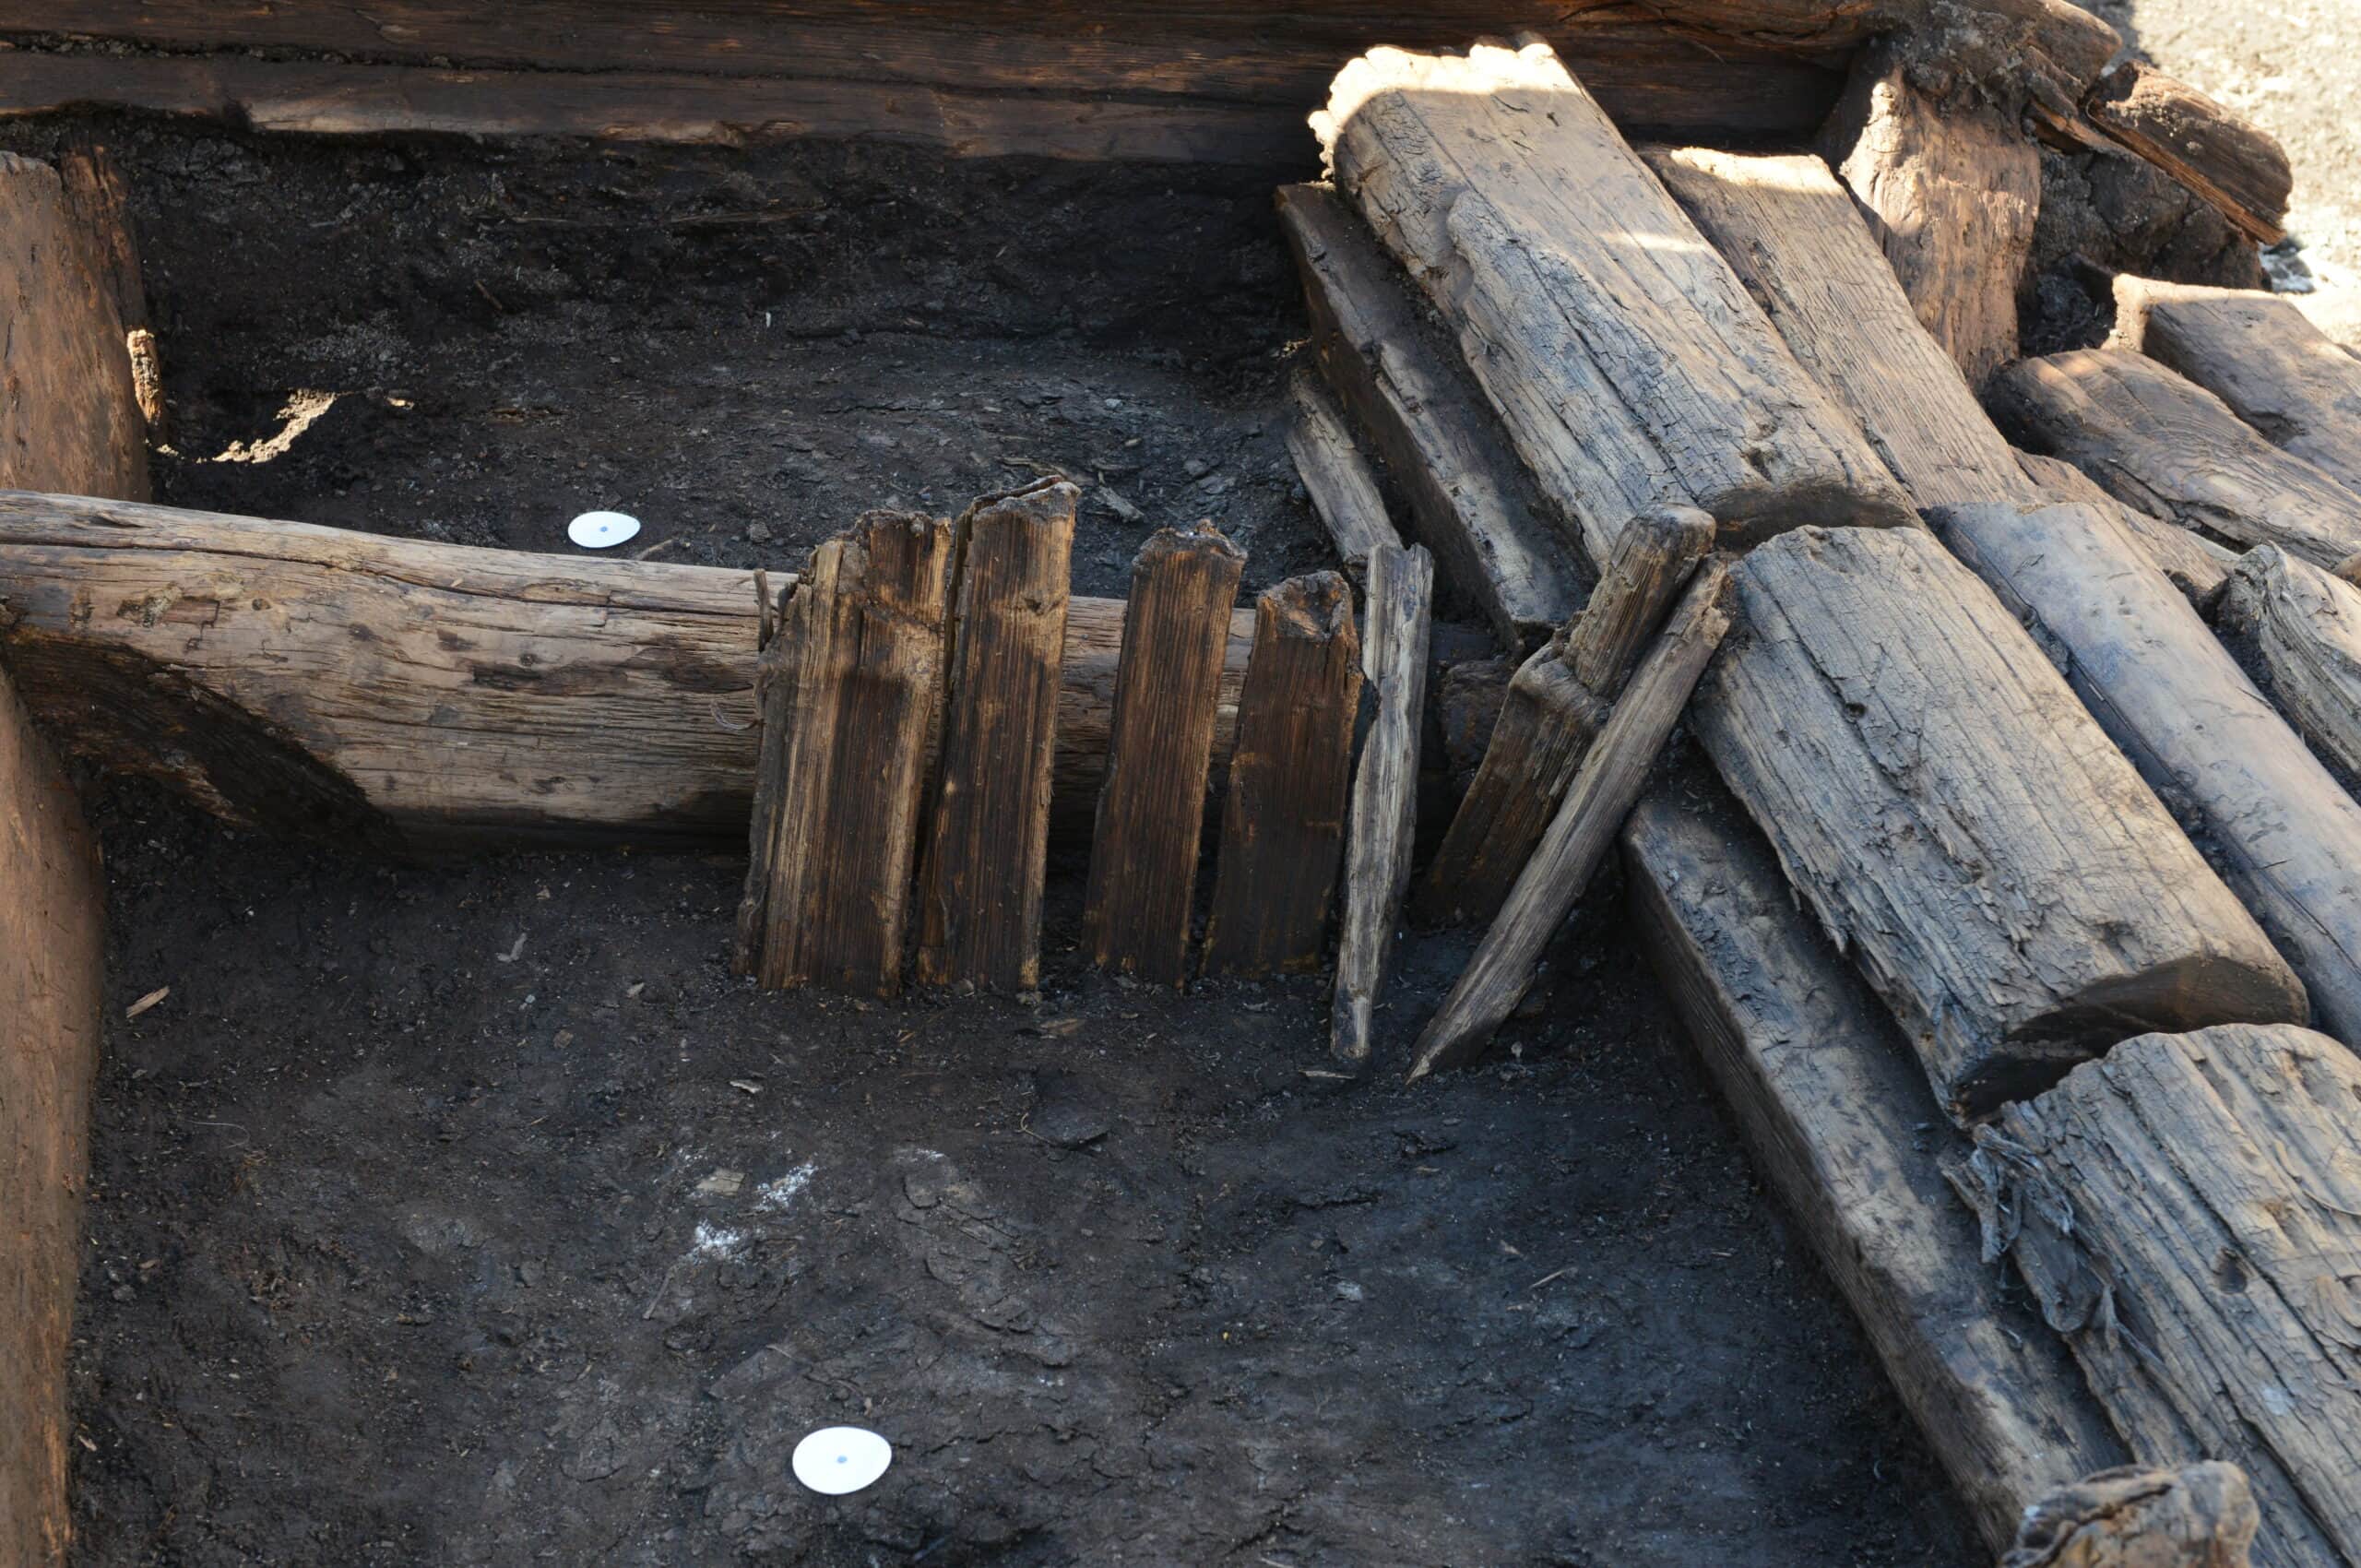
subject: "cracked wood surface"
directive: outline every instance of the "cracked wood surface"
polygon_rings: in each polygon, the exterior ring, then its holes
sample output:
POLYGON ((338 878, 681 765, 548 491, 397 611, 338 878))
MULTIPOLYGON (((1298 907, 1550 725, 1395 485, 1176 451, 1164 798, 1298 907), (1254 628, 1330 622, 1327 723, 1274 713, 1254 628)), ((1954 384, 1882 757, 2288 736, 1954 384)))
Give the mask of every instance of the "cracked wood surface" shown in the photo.
POLYGON ((2253 652, 2266 677, 2270 696, 2317 752, 2350 778, 2361 778, 2361 588, 2272 546, 2259 546, 2241 559, 2223 598, 2219 624, 2225 640, 2253 652))

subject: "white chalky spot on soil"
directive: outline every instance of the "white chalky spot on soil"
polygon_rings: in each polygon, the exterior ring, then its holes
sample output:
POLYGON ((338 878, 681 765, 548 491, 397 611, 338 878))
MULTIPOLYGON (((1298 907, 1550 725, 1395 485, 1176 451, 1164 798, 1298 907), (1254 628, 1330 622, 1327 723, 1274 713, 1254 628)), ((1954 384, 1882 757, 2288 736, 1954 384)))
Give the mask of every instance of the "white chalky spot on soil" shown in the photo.
POLYGON ((759 1184, 755 1190, 758 1206, 781 1212, 790 1206, 793 1199, 806 1188, 815 1173, 816 1168, 813 1162, 808 1161, 769 1182, 759 1184))
POLYGON ((694 1229, 691 1255, 728 1260, 735 1257, 744 1245, 743 1232, 715 1226, 700 1220, 694 1229))

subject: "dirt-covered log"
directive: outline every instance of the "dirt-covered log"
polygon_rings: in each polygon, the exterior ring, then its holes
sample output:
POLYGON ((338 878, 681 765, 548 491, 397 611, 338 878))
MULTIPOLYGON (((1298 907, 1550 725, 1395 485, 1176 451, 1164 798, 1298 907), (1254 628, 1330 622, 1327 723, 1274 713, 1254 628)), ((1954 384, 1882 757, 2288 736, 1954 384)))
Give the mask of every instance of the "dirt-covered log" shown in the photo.
POLYGON ((2153 357, 2213 394, 2272 444, 2316 465, 2348 488, 2361 493, 2361 360, 2324 335, 2289 298, 2262 291, 2183 285, 2122 274, 2115 281, 2117 314, 2113 344, 2153 357))
POLYGON ((2276 543, 2327 567, 2361 550, 2361 497, 2316 466, 2272 445, 2239 419, 2227 404, 2155 361, 2123 349, 2074 350, 2021 362, 1993 379, 1987 396, 1996 418, 2023 445, 2072 462, 2126 505, 2244 545, 2276 543))
POLYGON ((1413 845, 1432 606, 1433 563, 1424 547, 1382 550, 1372 559, 1361 640, 1362 672, 1375 702, 1354 773, 1331 1022, 1331 1053, 1356 1069, 1370 1056, 1376 1008, 1386 981, 1408 877, 1413 845))
POLYGON ((942 743, 919 886, 918 979, 928 984, 967 983, 1021 992, 1037 987, 1059 695, 1070 593, 1072 545, 1079 490, 1064 479, 1045 479, 1018 492, 979 499, 961 518, 942 743))
POLYGON ((2361 1468, 2352 1462, 2351 1434, 2361 1428, 2361 1381, 2355 1378, 2361 1219, 2361 1062, 2338 1042, 2299 1028, 2225 1026, 2182 1035, 2153 1034, 2123 1042, 2035 1099, 2003 1110, 1953 1175, 1963 1195, 1982 1214, 1988 1251, 2010 1254, 2045 1315, 2082 1360, 2092 1391, 2135 1455, 2203 1455, 2235 1464, 2246 1473, 2265 1526, 2252 1551, 2259 1568, 2311 1568, 2361 1562, 2361 1468))
POLYGON ((2088 1400, 2066 1350, 1981 1263, 1975 1226, 1945 1186, 1939 1158, 1952 1145, 1921 1074, 1889 1015, 1797 903, 1770 851, 1701 766, 1658 786, 1631 814, 1620 837, 1630 900, 1640 942, 1733 1113, 1754 1162, 1856 1313, 1889 1376, 1994 1552, 2010 1545, 2027 1503, 2056 1485, 2121 1461, 2124 1451, 2088 1400))
POLYGON ((1430 339, 1414 315, 1407 281, 1358 218, 1328 189, 1290 184, 1278 191, 1278 212, 1301 275, 1318 363, 1378 445, 1443 576, 1477 606, 1507 646, 1522 651, 1562 624, 1579 602, 1569 542, 1543 511, 1495 418, 1430 339))
POLYGON ((1086 943, 1098 966, 1161 984, 1182 984, 1225 644, 1245 556, 1210 526, 1161 529, 1144 545, 1133 564, 1124 647, 1117 678, 1107 766, 1097 814, 1084 914, 1086 943))
POLYGON ((2086 506, 1983 506, 1939 510, 1931 515, 1943 538, 2058 661, 2093 715, 2200 841, 2207 844, 2228 882, 2303 980, 2321 1028, 2361 1042, 2361 809, 2335 782, 2184 600, 2152 575, 2138 571, 2139 548, 2113 520, 2086 506))
POLYGON ((2086 118, 2107 137, 2168 173, 2221 211, 2238 229, 2259 244, 2272 245, 2285 237, 2284 223, 2293 188, 2293 171, 2284 151, 2269 134, 2198 90, 2134 59, 2126 59, 2101 78, 2083 101, 2086 118))
MULTIPOLYGON (((1901 1018, 1947 1111, 1964 1122, 2038 1088, 2130 1031, 2228 1021, 2302 1021, 2304 988, 2011 613, 1925 530, 1811 529, 1771 541, 1738 564, 1738 623, 1699 691, 1692 725, 1726 780, 1772 841, 1799 893, 1901 1018)), ((2158 574, 2141 572, 2160 596, 2187 611, 2158 574)))
POLYGON ((1692 504, 1714 516, 1735 542, 1808 522, 1891 524, 1911 521, 1909 505, 1857 429, 1794 359, 1725 263, 1702 238, 1588 93, 1542 44, 1515 51, 1480 46, 1459 57, 1374 49, 1342 70, 1315 125, 1333 159, 1337 184, 1433 299, 1459 338, 1464 355, 1547 496, 1579 525, 1589 559, 1603 563, 1629 517, 1663 504, 1692 504))
POLYGON ((2250 650, 2267 676, 2270 696, 2316 751, 2353 778, 2361 778, 2361 588, 2271 545, 2248 552, 2231 576, 2221 602, 2219 624, 2223 635, 2250 650))
POLYGON ((100 270, 95 245, 78 218, 55 169, 13 153, 0 152, 0 312, 6 327, 0 339, 0 488, 37 488, 136 501, 148 495, 146 433, 113 291, 100 270))
POLYGON ((2206 1460, 2174 1470, 2136 1465, 2111 1468, 2057 1489, 2028 1508, 2014 1545, 2003 1559, 1999 1568, 2245 1568, 2261 1519, 2244 1473, 2232 1464, 2206 1460))
POLYGON ((1940 105, 1912 84, 1903 49, 1875 43, 1857 56, 1845 93, 1821 135, 1821 148, 1876 224, 1876 239, 1919 320, 1974 386, 2020 354, 2016 291, 2029 263, 2041 193, 2040 154, 2009 114, 1985 105, 1940 105))
POLYGON ((2017 462, 2043 496, 2051 503, 2089 505, 2116 518, 2134 538, 2147 556, 2201 613, 2211 612, 2240 555, 2199 533, 2117 501, 2081 469, 2061 459, 2019 451, 2017 462))

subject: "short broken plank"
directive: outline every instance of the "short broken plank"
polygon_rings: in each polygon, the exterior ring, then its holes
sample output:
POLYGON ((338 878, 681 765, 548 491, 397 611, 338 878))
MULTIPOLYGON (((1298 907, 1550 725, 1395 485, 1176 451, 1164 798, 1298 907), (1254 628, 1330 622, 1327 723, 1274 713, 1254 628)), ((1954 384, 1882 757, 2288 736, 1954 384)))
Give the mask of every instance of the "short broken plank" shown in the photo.
POLYGON ((1218 532, 1202 524, 1191 529, 1162 529, 1143 546, 1133 564, 1123 652, 1117 674, 1106 774, 1097 809, 1085 903, 1085 944, 1097 966, 1157 984, 1182 985, 1225 642, 1245 557, 1218 532))
POLYGON ((2163 520, 2115 499, 2080 469, 2061 459, 2019 451, 2016 458, 2024 472, 2048 502, 2089 505, 2116 518, 2137 540, 2146 555, 2202 614, 2209 612, 2218 600, 2240 554, 2197 532, 2163 520))
POLYGON ((1287 579, 1257 596, 1257 635, 1240 702, 1239 742, 1230 763, 1212 908, 1204 940, 1204 971, 1220 976, 1312 969, 1320 963, 1342 854, 1355 730, 1363 679, 1351 588, 1340 574, 1326 572, 1287 579))
POLYGON ((1335 399, 1309 367, 1299 366, 1289 383, 1294 413, 1286 442, 1298 474, 1345 567, 1358 580, 1365 580, 1368 560, 1374 548, 1402 543, 1387 512, 1375 474, 1358 449, 1335 399))
POLYGON ((1561 654, 1584 685, 1603 699, 1612 700, 1620 691, 1700 562, 1712 550, 1715 530, 1713 518, 1692 507, 1670 506, 1640 515, 1628 521, 1589 600, 1560 637, 1561 654))
POLYGON ((2109 137, 2161 169, 2217 208, 2236 227, 2259 244, 2272 245, 2286 238, 2284 225, 2294 184, 2292 167, 2284 151, 2269 133, 2200 91, 2134 59, 2125 59, 2099 79, 2083 101, 2084 115, 2109 137))
MULTIPOLYGON (((1762 545, 1735 567, 1739 621, 1698 693, 1692 727, 1726 782, 1775 847, 1800 896, 1900 1017, 1946 1111, 1964 1123, 2034 1091, 2138 1028, 2191 1028, 2213 1022, 2301 1020, 2304 988, 2031 638, 1989 590, 1924 530, 1811 529, 1762 545)), ((2162 597, 2187 610, 2157 574, 2142 573, 2162 597)))

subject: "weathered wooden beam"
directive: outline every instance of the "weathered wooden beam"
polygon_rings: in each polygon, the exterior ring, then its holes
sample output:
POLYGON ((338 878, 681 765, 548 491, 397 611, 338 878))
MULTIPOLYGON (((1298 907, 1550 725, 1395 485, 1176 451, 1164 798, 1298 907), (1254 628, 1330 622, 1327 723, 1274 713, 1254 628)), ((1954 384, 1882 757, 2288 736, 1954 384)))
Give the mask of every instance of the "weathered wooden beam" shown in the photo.
POLYGON ((940 760, 919 878, 917 976, 923 984, 973 984, 1018 993, 1037 988, 1059 695, 1064 651, 1077 488, 1062 478, 1047 478, 1015 493, 981 498, 968 508, 956 526, 958 565, 940 760))
POLYGON ((2260 244, 2273 244, 2286 237, 2284 223, 2294 184, 2292 167, 2276 139, 2200 91, 2134 59, 2126 59, 2099 79, 2082 101, 2085 115, 2103 134, 2161 169, 2219 209, 2236 228, 2260 244))
POLYGON ((1662 504, 1691 504, 1714 516, 1733 542, 1760 538, 1801 523, 1909 523, 1911 508, 1856 427, 1797 362, 1743 289, 1584 90, 1544 45, 1515 51, 1480 46, 1459 57, 1374 49, 1342 70, 1315 125, 1334 161, 1337 184, 1432 298, 1459 337, 1464 356, 1548 498, 1579 525, 1589 559, 1605 561, 1628 517, 1662 504))
POLYGON ((2301 977, 2323 1028, 2361 1042, 2361 814, 2181 598, 2139 565, 2139 548, 2118 524, 2090 507, 2028 508, 1985 506, 1937 510, 1931 517, 1951 549, 1992 588, 2011 614, 2029 624, 2106 733, 2214 857, 2230 885, 2301 977))
POLYGON ((1918 319, 1974 387, 2020 354, 2016 291, 2029 261, 2042 188, 2038 150, 2002 108, 1979 104, 1940 104, 1911 83, 1906 52, 1897 44, 1871 44, 1856 58, 1845 91, 1821 134, 1821 149, 1873 221, 1876 239, 1918 319))
POLYGON ((1560 638, 1561 656, 1585 688, 1609 701, 1620 692, 1696 567, 1711 550, 1715 533, 1713 518, 1692 508, 1673 506, 1637 516, 1627 523, 1591 597, 1560 638))
POLYGON ((2123 1042, 2035 1099, 2002 1110, 1955 1175, 1962 1194, 1983 1215, 1988 1251, 2009 1254, 2047 1317, 2082 1360, 2092 1390, 2134 1454, 2213 1456, 2244 1470, 2266 1526, 2252 1552, 2260 1568, 2308 1568, 2361 1562, 2361 1468, 2351 1462, 2350 1433, 2361 1426, 2361 1383, 2353 1378, 2355 1256, 2361 1253, 2361 1063, 2341 1044, 2296 1027, 2223 1026, 2184 1035, 2152 1034, 2123 1042))
POLYGON ((1350 823, 1331 1020, 1331 1053, 1356 1069, 1370 1056, 1375 1010, 1385 985, 1410 869, 1431 619, 1433 568, 1431 555, 1421 546, 1380 551, 1371 560, 1361 646, 1363 673, 1375 700, 1352 783, 1350 823))
POLYGON ((2209 1460, 2173 1469, 2127 1465, 2060 1487, 2029 1506, 2012 1550, 2003 1558, 2000 1568, 2246 1568, 2261 1519, 2245 1475, 2235 1465, 2209 1460))
POLYGON ((2009 1546, 2028 1504, 2065 1480, 2122 1462, 2126 1454, 2088 1397, 2067 1350, 1982 1263, 1975 1224, 1944 1184, 1940 1155, 1955 1145, 1892 1018, 1797 904, 1768 848, 1745 824, 1726 794, 1697 767, 1652 790, 1628 818, 1620 839, 1633 926, 1705 1066, 1727 1100, 1752 1160, 1856 1314, 1886 1372, 1994 1552, 2009 1546))
POLYGON ((144 499, 148 493, 146 436, 121 324, 109 286, 55 169, 15 153, 0 152, 0 308, 6 328, 0 336, 0 488, 38 488, 125 499, 144 499))
POLYGON ((2231 575, 2221 603, 2219 625, 2224 637, 2251 653, 2267 678, 2269 695, 2316 752, 2353 778, 2361 778, 2361 588, 2268 544, 2247 552, 2231 575))
POLYGON ((1478 607, 1507 647, 1522 652, 1562 624, 1580 602, 1570 542, 1543 507, 1494 417, 1428 337, 1411 304, 1410 286, 1362 222, 1330 189, 1286 184, 1276 195, 1280 219, 1300 271, 1318 362, 1383 456, 1443 576, 1478 607))
POLYGON ((2313 464, 2274 446, 2238 419, 2227 404, 2154 361, 2123 350, 2087 350, 2022 361, 1995 378, 1986 393, 1994 416, 2020 444, 2071 462, 2126 505, 2244 545, 2273 542, 2327 567, 2361 549, 2361 497, 2313 464))
POLYGON ((1308 367, 1299 367, 1288 386, 1295 412, 1287 435, 1287 449, 1315 512, 1326 529, 1343 564, 1358 580, 1365 580, 1369 558, 1375 548, 1399 547, 1402 541, 1390 518, 1375 474, 1359 451, 1335 398, 1308 367))
POLYGON ((2019 451, 2016 460, 2045 499, 2052 503, 2089 505, 2116 518, 2139 543, 2143 552, 2202 614, 2212 611, 2239 558, 2238 553, 2190 529, 2163 520, 2116 500, 2081 469, 2061 459, 2019 451))
POLYGON ((1097 810, 1084 912, 1085 941, 1097 965, 1157 984, 1184 983, 1193 889, 1227 632, 1245 556, 1208 525, 1188 529, 1162 529, 1145 544, 1134 561, 1122 657, 1118 671, 1106 772, 1097 810))
POLYGON ((738 968, 772 990, 816 984, 889 996, 898 990, 929 755, 942 716, 945 628, 955 554, 952 524, 919 514, 873 510, 815 551, 811 571, 781 593, 777 627, 762 656, 758 690, 764 731, 752 816, 751 858, 739 919, 738 968))
POLYGON ((2361 360, 2325 336, 2289 298, 2262 291, 2197 287, 2121 274, 2115 281, 2117 317, 2111 345, 2144 353, 2212 393, 2273 445, 2316 465, 2348 488, 2361 493, 2361 360))
MULTIPOLYGON (((1798 892, 1900 1017, 1948 1112, 1964 1122, 2042 1087, 2136 1028, 2303 1019, 2304 988, 2011 613, 1925 530, 1806 529, 1757 549, 1735 567, 1740 621, 1699 691, 1692 726, 1726 782, 1772 841, 1798 892)), ((2134 574, 2185 614, 2187 606, 2142 563, 2134 574)))
POLYGON ((1342 854, 1355 730, 1363 679, 1350 586, 1340 574, 1326 572, 1287 579, 1257 596, 1257 636, 1240 701, 1238 745, 1231 758, 1213 901, 1204 940, 1204 967, 1207 974, 1249 975, 1314 968, 1320 963, 1342 854))

